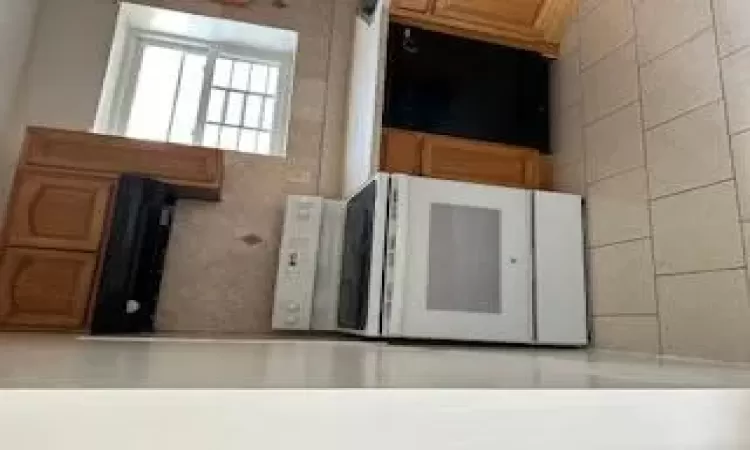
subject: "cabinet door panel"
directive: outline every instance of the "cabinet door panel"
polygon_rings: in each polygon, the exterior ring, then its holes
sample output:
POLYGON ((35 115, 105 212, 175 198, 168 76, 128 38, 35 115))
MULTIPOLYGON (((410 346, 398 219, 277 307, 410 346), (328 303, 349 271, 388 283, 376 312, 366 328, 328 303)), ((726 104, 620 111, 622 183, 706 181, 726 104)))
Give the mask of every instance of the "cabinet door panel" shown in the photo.
POLYGON ((96 265, 96 254, 44 250, 7 248, 0 264, 0 325, 8 327, 17 327, 80 330, 84 325, 91 285, 96 265))
POLYGON ((447 137, 429 136, 425 138, 422 162, 422 170, 424 175, 429 177, 462 181, 466 181, 515 187, 534 188, 538 187, 538 154, 534 150, 447 137))
POLYGON ((420 12, 425 12, 429 9, 430 3, 434 0, 393 0, 391 4, 391 8, 408 10, 420 12))
POLYGON ((436 16, 450 18, 492 26, 511 26, 532 29, 537 19, 539 11, 546 2, 558 0, 437 0, 435 12, 436 16))
POLYGON ((402 173, 416 175, 421 175, 421 155, 423 140, 421 135, 412 132, 393 129, 387 129, 384 131, 383 144, 383 149, 381 155, 381 171, 392 173, 402 173))
POLYGON ((28 169, 21 172, 18 178, 16 190, 9 216, 9 245, 31 247, 89 251, 97 251, 100 242, 113 181, 109 179, 28 169))

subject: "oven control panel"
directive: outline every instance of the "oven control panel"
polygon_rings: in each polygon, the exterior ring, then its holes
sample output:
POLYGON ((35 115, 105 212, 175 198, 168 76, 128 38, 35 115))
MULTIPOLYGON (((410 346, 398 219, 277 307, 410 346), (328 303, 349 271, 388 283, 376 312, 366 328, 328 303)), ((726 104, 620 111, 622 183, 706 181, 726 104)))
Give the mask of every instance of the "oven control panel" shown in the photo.
POLYGON ((278 330, 309 330, 311 326, 317 259, 320 236, 322 211, 322 199, 317 197, 301 196, 288 196, 283 235, 279 258, 272 327, 278 330))

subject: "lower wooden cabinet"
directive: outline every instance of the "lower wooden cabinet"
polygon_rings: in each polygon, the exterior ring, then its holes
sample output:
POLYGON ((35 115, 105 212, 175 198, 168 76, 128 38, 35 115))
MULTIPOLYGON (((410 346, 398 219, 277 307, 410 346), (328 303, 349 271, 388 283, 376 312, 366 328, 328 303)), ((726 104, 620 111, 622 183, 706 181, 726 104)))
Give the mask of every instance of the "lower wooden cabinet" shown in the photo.
POLYGON ((414 175, 421 175, 423 136, 418 133, 403 130, 389 129, 383 134, 383 147, 381 153, 381 168, 385 168, 386 171, 392 173, 402 173, 414 175))
POLYGON ((97 262, 97 255, 93 253, 86 253, 20 248, 6 248, 0 262, 0 325, 7 329, 63 329, 68 330, 83 329, 85 326, 88 302, 97 262))
POLYGON ((389 128, 384 130, 379 170, 391 173, 403 173, 435 178, 532 189, 551 189, 552 167, 548 160, 533 149, 467 139, 443 136, 389 128))
POLYGON ((461 181, 469 181, 488 184, 516 187, 537 188, 539 184, 538 163, 539 159, 538 152, 499 144, 489 143, 439 136, 432 136, 425 139, 422 157, 422 174, 429 177, 461 181))
POLYGON ((38 168, 26 168, 18 171, 15 188, 8 215, 8 245, 15 247, 31 247, 95 252, 99 248, 114 180, 102 177, 38 168))

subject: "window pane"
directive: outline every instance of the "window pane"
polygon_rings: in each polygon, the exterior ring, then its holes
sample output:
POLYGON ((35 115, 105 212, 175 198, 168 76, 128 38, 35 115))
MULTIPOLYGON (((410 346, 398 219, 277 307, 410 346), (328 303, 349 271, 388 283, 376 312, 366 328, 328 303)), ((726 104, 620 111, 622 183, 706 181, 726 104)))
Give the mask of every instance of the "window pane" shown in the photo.
POLYGON ((263 99, 261 96, 251 95, 247 95, 246 107, 244 125, 251 128, 260 128, 261 115, 262 111, 263 99))
POLYGON ((222 116, 224 107, 226 92, 222 90, 218 89, 212 89, 209 101, 207 113, 207 121, 214 122, 218 123, 222 121, 222 116))
POLYGON ((263 128, 269 130, 273 129, 274 120, 275 104, 275 100, 271 98, 267 98, 265 102, 263 120, 263 128))
POLYGON ((234 64, 231 86, 235 89, 246 91, 248 86, 251 65, 249 63, 236 61, 234 64))
POLYGON ((204 70, 206 61, 206 57, 202 55, 192 54, 186 54, 182 72, 181 82, 179 88, 172 126, 169 139, 172 142, 187 144, 192 144, 194 137, 193 135, 196 124, 204 76, 204 70))
POLYGON ((215 125, 206 124, 204 130, 203 141, 203 145, 207 147, 218 147, 219 139, 219 127, 215 125))
POLYGON ((222 127, 220 132, 219 147, 226 150, 235 150, 237 149, 239 134, 239 129, 232 127, 222 127))
POLYGON ((229 87, 231 74, 232 70, 232 62, 233 61, 221 58, 218 58, 215 65, 213 84, 214 86, 225 87, 229 87))
POLYGON ((230 92, 229 97, 226 114, 225 118, 224 123, 231 125, 235 125, 240 126, 242 119, 242 110, 244 99, 244 95, 239 93, 234 92, 230 92))
POLYGON ((257 153, 269 155, 270 154, 271 146, 271 134, 266 132, 259 132, 258 137, 257 149, 257 153))
POLYGON ((243 152, 256 152, 257 132, 252 130, 242 130, 240 140, 239 146, 239 150, 243 152))
POLYGON ((269 67, 268 76, 268 86, 267 93, 274 96, 278 94, 277 89, 278 91, 279 72, 279 68, 275 67, 269 67))
POLYGON ((261 64, 253 64, 252 67, 250 89, 252 92, 265 93, 267 90, 268 66, 261 64))
POLYGON ((166 141, 173 108, 182 56, 181 51, 148 45, 144 49, 129 118, 125 133, 128 137, 166 141))

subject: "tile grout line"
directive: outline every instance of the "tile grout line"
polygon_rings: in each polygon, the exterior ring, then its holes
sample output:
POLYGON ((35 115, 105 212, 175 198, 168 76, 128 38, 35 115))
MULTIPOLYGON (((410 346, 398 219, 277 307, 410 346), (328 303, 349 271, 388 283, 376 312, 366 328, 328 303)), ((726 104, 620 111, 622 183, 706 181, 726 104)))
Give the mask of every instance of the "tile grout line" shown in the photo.
POLYGON ((645 164, 636 166, 635 166, 620 170, 611 174, 606 175, 600 178, 593 180, 586 180, 590 184, 596 184, 602 182, 608 181, 619 176, 625 175, 631 172, 641 169, 646 169, 645 164))
POLYGON ((685 194, 691 193, 699 190, 716 186, 734 180, 733 175, 730 175, 730 177, 709 183, 685 189, 679 191, 661 195, 657 197, 650 198, 648 202, 653 203, 662 200, 667 199, 685 194))
POLYGON ((686 271, 671 273, 656 273, 656 278, 661 277, 673 277, 682 276, 697 275, 702 274, 723 272, 730 271, 743 270, 747 268, 747 264, 740 265, 727 267, 698 270, 686 271))
MULTIPOLYGON (((657 351, 659 355, 664 353, 663 339, 662 332, 661 307, 657 285, 656 270, 655 237, 652 209, 652 205, 649 201, 651 194, 651 188, 648 159, 648 149, 646 136, 647 130, 646 131, 643 91, 643 86, 641 77, 640 54, 638 45, 635 45, 635 53, 638 88, 638 96, 640 111, 641 133, 641 137, 643 157, 645 171, 646 193, 646 200, 645 205, 648 217, 650 237, 650 243, 653 273, 653 281, 652 286, 656 312, 655 316, 657 328, 657 351)), ((638 25, 637 21, 635 0, 630 1, 632 12, 633 27, 636 43, 638 38, 638 25)))
POLYGON ((631 238, 624 240, 603 244, 592 246, 587 247, 588 250, 597 250, 606 248, 619 245, 634 243, 639 241, 651 239, 651 236, 643 236, 635 238, 631 238))
POLYGON ((738 215, 740 238, 740 243, 742 250, 742 254, 745 267, 746 305, 750 300, 750 277, 747 270, 748 250, 746 247, 742 211, 742 204, 740 196, 740 187, 737 178, 737 170, 734 155, 733 137, 729 120, 729 112, 727 104, 726 90, 724 80, 724 73, 722 59, 720 53, 718 26, 715 9, 715 0, 709 0, 712 17, 716 55, 716 63, 718 66, 720 88, 723 102, 725 125, 726 123, 726 132, 729 142, 729 154, 733 180, 735 191, 735 197, 738 215))
POLYGON ((584 65, 581 57, 581 73, 582 73, 591 69, 611 56, 618 51, 622 49, 631 43, 635 46, 637 46, 637 42, 635 36, 635 31, 633 36, 622 42, 618 44, 602 56, 589 63, 584 65))
POLYGON ((633 106, 640 99, 636 99, 625 104, 617 107, 588 122, 586 122, 584 117, 583 124, 583 128, 591 127, 607 119, 612 117, 628 108, 633 106))
POLYGON ((677 120, 685 117, 695 112, 710 105, 724 100, 720 93, 720 96, 711 100, 696 106, 692 107, 681 112, 675 116, 657 123, 646 128, 644 128, 644 132, 650 132, 658 128, 671 123, 677 120))
MULTIPOLYGON (((720 55, 720 49, 717 50, 717 54, 719 61, 723 61, 724 60, 732 57, 746 50, 750 49, 750 44, 743 44, 737 48, 732 50, 725 55, 723 56, 720 55)), ((718 40, 718 36, 717 34, 717 38, 718 40)), ((718 34, 718 29, 717 32, 718 34)), ((718 47, 718 42, 717 45, 718 47)))
POLYGON ((678 43, 659 53, 655 56, 648 60, 641 62, 639 59, 639 67, 645 67, 665 57, 674 50, 676 50, 681 47, 693 41, 698 39, 701 35, 709 31, 713 31, 713 24, 710 24, 700 29, 696 32, 678 43))
POLYGON ((598 314, 593 317, 597 318, 647 318, 656 317, 659 313, 610 313, 608 314, 598 314))

